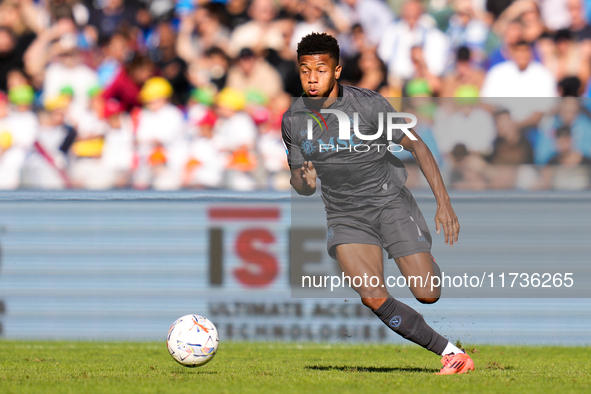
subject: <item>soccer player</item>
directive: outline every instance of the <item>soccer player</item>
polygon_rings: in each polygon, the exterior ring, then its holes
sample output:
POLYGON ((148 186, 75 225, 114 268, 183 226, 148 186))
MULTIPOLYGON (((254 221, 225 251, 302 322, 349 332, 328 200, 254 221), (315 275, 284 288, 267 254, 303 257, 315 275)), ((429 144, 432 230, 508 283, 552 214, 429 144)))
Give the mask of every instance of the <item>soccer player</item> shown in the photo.
POLYGON ((421 314, 391 296, 384 285, 382 247, 395 260, 404 277, 419 276, 423 281, 407 281, 411 291, 419 302, 429 304, 436 302, 440 296, 440 287, 430 287, 429 278, 440 275, 440 271, 431 254, 431 236, 424 218, 409 190, 404 186, 407 174, 403 164, 385 146, 396 144, 411 152, 435 195, 437 204, 435 219, 437 234, 443 229, 446 246, 457 242, 460 226, 436 163, 430 151, 421 139, 411 131, 394 129, 390 141, 386 140, 386 127, 381 138, 371 141, 363 141, 354 134, 349 140, 339 139, 339 119, 335 112, 322 112, 326 110, 342 110, 352 122, 357 118, 360 134, 373 135, 379 128, 377 112, 391 112, 396 112, 386 99, 374 91, 338 84, 341 71, 339 63, 340 49, 336 39, 325 33, 313 33, 303 38, 297 48, 299 71, 304 94, 293 103, 283 116, 282 131, 291 170, 291 185, 300 195, 311 195, 315 193, 317 176, 321 181, 322 198, 326 206, 328 234, 328 252, 331 257, 336 258, 344 274, 350 277, 377 276, 380 280, 379 286, 353 286, 360 296, 363 304, 368 307, 394 332, 443 357, 440 374, 464 373, 474 369, 474 363, 468 355, 427 325, 421 314), (308 140, 309 114, 314 115, 319 124, 313 130, 313 138, 308 140), (366 152, 367 147, 350 149, 364 142, 371 148, 366 152))

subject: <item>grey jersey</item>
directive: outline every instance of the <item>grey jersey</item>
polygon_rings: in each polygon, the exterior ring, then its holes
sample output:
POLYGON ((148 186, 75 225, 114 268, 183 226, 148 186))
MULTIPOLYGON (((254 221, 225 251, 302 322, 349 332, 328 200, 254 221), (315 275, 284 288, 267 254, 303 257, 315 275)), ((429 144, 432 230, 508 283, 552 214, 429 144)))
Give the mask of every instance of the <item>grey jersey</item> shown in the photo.
MULTIPOLYGON (((358 138, 353 131, 353 121, 357 112, 359 133, 366 135, 374 135, 378 129, 379 112, 384 113, 384 124, 387 112, 396 112, 387 100, 377 93, 367 89, 340 85, 339 90, 339 99, 326 109, 337 109, 346 113, 350 120, 350 140, 339 140, 339 121, 335 114, 321 114, 316 110, 306 106, 307 98, 298 98, 284 115, 282 122, 282 136, 286 147, 290 168, 300 168, 305 161, 312 161, 321 182, 322 197, 328 211, 343 211, 368 206, 385 205, 403 189, 407 176, 406 169, 400 160, 387 148, 391 143, 387 140, 385 123, 382 136, 373 141, 364 141, 358 138), (308 140, 308 120, 312 118, 313 138, 308 140)), ((404 131, 394 128, 391 140, 395 145, 404 138, 404 131)), ((393 123, 406 123, 401 119, 393 123)))

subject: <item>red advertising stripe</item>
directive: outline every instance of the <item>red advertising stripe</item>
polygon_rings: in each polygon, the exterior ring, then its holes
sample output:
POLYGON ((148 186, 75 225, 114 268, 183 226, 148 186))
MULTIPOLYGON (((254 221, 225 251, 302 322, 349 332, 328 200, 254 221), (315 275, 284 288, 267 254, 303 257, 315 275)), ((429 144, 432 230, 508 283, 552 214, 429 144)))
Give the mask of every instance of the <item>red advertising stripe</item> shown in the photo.
POLYGON ((210 219, 223 220, 279 220, 280 216, 280 208, 264 208, 242 207, 213 207, 209 209, 208 215, 210 219))

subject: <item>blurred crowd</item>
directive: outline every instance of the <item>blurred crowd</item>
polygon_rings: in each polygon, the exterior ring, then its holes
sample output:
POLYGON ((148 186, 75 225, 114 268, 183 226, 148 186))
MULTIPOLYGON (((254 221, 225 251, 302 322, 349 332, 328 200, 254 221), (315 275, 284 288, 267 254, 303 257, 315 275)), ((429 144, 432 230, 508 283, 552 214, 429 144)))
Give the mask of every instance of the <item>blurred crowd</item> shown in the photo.
MULTIPOLYGON (((395 101, 395 108, 418 114, 418 131, 434 153, 452 189, 588 189, 591 182, 591 107, 583 97, 591 96, 591 0, 67 0, 1 0, 0 5, 0 189, 33 188, 73 188, 96 189, 125 188, 172 190, 184 188, 255 189, 288 190, 290 177, 281 136, 281 119, 292 97, 302 95, 295 50, 300 38, 315 31, 331 33, 340 41, 342 70, 341 82, 375 90, 395 101)), ((410 187, 425 187, 410 155, 403 153, 399 157, 409 164, 410 187)))

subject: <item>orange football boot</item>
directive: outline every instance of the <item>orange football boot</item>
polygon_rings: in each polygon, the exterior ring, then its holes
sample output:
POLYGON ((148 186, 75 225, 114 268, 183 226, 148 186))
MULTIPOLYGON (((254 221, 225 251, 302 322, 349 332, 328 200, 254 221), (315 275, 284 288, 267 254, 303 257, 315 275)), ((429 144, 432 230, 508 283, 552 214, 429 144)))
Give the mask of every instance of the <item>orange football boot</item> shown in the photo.
POLYGON ((465 353, 461 353, 459 354, 452 354, 444 355, 441 361, 443 365, 442 369, 437 374, 441 375, 458 374, 466 373, 471 370, 474 370, 474 363, 470 356, 465 353))

